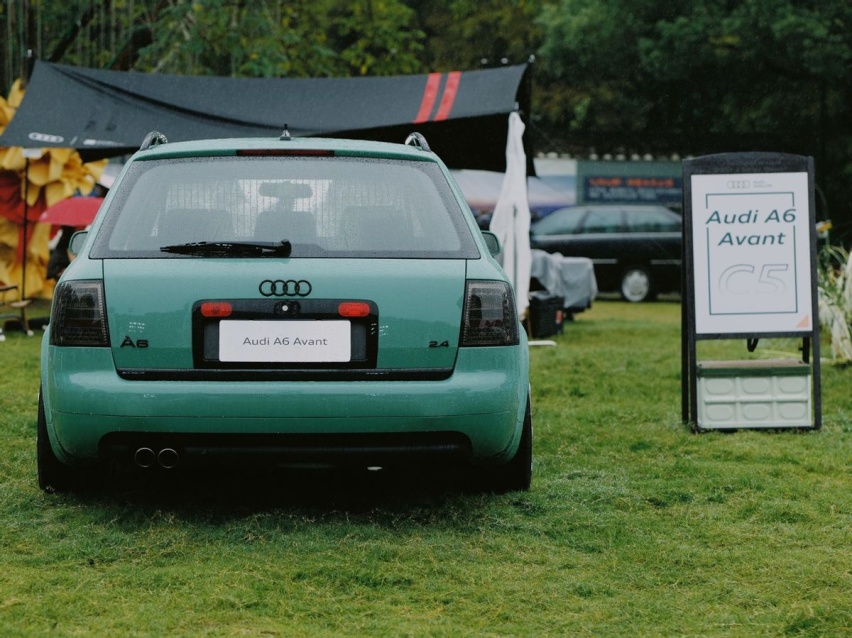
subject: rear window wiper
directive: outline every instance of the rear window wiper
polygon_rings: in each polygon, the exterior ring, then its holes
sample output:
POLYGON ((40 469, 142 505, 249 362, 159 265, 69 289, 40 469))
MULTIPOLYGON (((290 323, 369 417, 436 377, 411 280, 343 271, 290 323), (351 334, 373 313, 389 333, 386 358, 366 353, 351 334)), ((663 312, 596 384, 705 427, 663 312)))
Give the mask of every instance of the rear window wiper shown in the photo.
POLYGON ((189 255, 234 256, 269 256, 288 257, 292 249, 291 243, 286 240, 278 242, 252 242, 232 241, 210 242, 193 242, 182 244, 163 246, 160 251, 170 253, 189 255))

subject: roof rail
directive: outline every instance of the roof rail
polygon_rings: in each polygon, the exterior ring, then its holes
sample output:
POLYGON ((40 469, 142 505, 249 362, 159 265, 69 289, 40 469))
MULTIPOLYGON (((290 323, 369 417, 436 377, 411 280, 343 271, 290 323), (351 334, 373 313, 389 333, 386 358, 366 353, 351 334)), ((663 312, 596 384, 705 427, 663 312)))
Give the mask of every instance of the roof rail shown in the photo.
POLYGON ((419 148, 425 151, 431 151, 430 147, 424 136, 418 132, 413 132, 409 134, 405 141, 405 145, 411 145, 419 148))
POLYGON ((157 145, 168 143, 166 136, 157 131, 152 131, 147 134, 143 140, 139 150, 144 150, 157 145))

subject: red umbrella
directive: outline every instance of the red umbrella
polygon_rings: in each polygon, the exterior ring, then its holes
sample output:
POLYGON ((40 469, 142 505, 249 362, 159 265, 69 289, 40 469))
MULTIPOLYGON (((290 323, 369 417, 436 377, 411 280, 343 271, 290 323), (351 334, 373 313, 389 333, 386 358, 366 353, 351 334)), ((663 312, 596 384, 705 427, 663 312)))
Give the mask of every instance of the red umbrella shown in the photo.
POLYGON ((39 217, 39 221, 59 226, 67 226, 82 227, 90 225, 94 219, 103 199, 102 197, 73 197, 61 201, 50 207, 39 217))

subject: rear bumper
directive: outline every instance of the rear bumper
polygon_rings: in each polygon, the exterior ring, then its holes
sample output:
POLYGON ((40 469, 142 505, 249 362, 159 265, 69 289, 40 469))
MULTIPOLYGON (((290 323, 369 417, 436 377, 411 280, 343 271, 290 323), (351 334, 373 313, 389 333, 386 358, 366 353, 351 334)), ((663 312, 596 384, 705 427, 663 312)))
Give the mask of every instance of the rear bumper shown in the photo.
POLYGON ((282 381, 128 380, 118 377, 108 349, 44 347, 42 382, 48 431, 55 454, 68 463, 88 462, 129 445, 178 445, 184 448, 225 451, 312 458, 321 452, 330 457, 357 457, 359 447, 369 455, 404 458, 408 449, 413 457, 434 456, 455 458, 462 454, 481 462, 500 462, 511 459, 517 449, 528 390, 528 365, 525 343, 518 347, 460 349, 454 373, 444 380, 282 381), (446 440, 454 440, 454 451, 446 447, 446 440), (410 436, 423 437, 419 442, 404 439, 410 436))
POLYGON ((462 434, 452 432, 336 435, 274 434, 257 435, 233 434, 162 434, 123 432, 112 432, 102 437, 99 447, 100 457, 125 466, 151 467, 158 465, 168 469, 178 465, 185 467, 220 465, 257 468, 267 466, 324 467, 449 466, 467 463, 472 457, 470 440, 462 434))

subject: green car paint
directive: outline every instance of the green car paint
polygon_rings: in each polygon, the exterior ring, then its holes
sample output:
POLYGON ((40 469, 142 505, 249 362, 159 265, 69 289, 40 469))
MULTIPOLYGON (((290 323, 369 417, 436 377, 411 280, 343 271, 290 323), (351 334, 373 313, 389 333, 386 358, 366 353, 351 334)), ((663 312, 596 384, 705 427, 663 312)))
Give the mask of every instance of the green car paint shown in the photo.
POLYGON ((414 444, 426 456, 445 452, 448 445, 506 489, 526 489, 529 484, 531 445, 527 338, 518 323, 506 277, 491 255, 448 170, 434 154, 418 147, 358 141, 307 139, 285 141, 252 139, 165 144, 137 152, 121 172, 78 255, 61 278, 43 345, 39 439, 39 479, 43 489, 73 489, 79 468, 111 462, 134 463, 134 451, 165 446, 180 460, 214 441, 216 452, 259 450, 267 460, 291 462, 293 440, 321 456, 329 440, 336 460, 349 456, 371 464, 371 450, 382 449, 382 463, 393 464, 395 450, 414 444), (310 238, 283 231, 260 236, 260 218, 278 205, 284 221, 310 213, 310 238), (303 348, 295 355, 282 346, 265 361, 254 356, 278 337, 303 348), (190 202, 194 211, 172 237, 165 229, 190 202), (372 208, 385 217, 364 232, 372 208), (288 243, 279 255, 265 245, 288 243), (214 212, 226 221, 209 225, 214 212))

